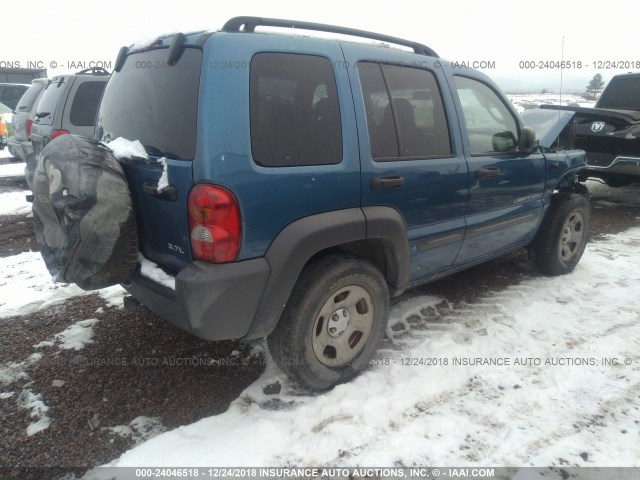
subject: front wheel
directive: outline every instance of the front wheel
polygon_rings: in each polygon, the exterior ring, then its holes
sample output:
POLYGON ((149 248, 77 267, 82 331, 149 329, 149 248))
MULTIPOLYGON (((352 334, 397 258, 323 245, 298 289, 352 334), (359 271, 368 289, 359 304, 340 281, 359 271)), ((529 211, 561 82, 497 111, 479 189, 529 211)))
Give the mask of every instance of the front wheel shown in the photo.
POLYGON ((276 328, 268 339, 269 349, 279 367, 293 379, 312 390, 325 390, 337 384, 349 381, 366 368, 384 336, 389 313, 389 294, 385 279, 376 267, 368 261, 344 255, 333 254, 325 256, 305 267, 294 289, 276 328))
POLYGON ((581 258, 586 246, 590 229, 591 219, 591 211, 589 202, 585 195, 565 192, 554 198, 534 243, 534 249, 536 262, 541 271, 548 275, 559 275, 567 273, 573 270, 581 258))

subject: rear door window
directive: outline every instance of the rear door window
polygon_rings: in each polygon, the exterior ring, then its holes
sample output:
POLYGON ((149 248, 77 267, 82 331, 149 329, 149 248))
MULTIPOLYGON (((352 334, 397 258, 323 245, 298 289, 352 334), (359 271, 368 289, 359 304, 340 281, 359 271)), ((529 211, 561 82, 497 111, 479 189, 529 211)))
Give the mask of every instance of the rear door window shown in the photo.
POLYGON ((285 53, 259 53, 254 56, 251 63, 250 80, 250 112, 252 153, 254 161, 261 166, 276 167, 334 164, 342 161, 342 133, 336 84, 331 63, 326 58, 317 56, 285 53))
POLYGON ((450 156, 452 152, 450 142, 448 124, 438 84, 432 72, 426 70, 389 64, 380 64, 372 62, 358 62, 358 68, 365 104, 372 157, 375 160, 390 160, 410 157, 425 158, 438 158, 450 156))
POLYGON ((93 126, 95 122, 98 106, 103 92, 107 82, 99 81, 89 81, 80 85, 76 91, 70 111, 70 122, 76 126, 93 126))

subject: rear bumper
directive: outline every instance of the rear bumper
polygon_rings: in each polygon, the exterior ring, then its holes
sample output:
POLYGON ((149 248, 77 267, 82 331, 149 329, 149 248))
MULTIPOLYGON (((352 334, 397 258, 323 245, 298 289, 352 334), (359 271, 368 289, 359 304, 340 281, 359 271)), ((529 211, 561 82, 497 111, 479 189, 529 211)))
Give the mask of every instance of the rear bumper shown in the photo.
POLYGON ((640 177, 640 157, 636 156, 622 156, 622 155, 614 158, 609 165, 600 166, 602 165, 587 164, 587 169, 589 172, 622 175, 631 175, 640 177))
POLYGON ((176 275, 176 291, 141 276, 139 271, 131 283, 123 286, 133 296, 152 311, 177 326, 200 338, 217 341, 231 339, 245 338, 254 321, 259 321, 257 310, 270 274, 270 269, 266 259, 261 258, 241 262, 215 265, 198 262, 188 265, 176 275))
POLYGON ((7 144, 9 152, 16 158, 20 159, 22 161, 26 161, 27 156, 33 153, 31 142, 18 140, 13 136, 8 138, 7 144))

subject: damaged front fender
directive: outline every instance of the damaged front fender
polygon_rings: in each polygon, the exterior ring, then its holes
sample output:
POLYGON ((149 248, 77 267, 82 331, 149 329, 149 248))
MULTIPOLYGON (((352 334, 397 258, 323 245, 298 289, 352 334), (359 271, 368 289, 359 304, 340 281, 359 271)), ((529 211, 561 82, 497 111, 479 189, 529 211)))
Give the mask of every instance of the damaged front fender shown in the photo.
POLYGON ((558 188, 571 188, 580 172, 587 168, 587 156, 584 150, 573 148, 574 122, 575 112, 563 110, 532 109, 522 113, 522 117, 527 125, 534 129, 539 139, 539 144, 547 162, 547 175, 546 182, 548 192, 558 188))

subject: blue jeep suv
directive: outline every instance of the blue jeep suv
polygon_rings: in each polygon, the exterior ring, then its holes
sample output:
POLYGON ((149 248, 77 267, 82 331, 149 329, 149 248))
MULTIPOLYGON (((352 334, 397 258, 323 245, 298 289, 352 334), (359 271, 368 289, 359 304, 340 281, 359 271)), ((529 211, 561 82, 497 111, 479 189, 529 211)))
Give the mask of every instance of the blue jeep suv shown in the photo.
POLYGON ((88 289, 121 282, 135 299, 169 321, 199 337, 211 340, 268 338, 269 349, 279 366, 301 384, 319 391, 350 379, 367 367, 385 333, 390 299, 415 286, 528 246, 543 273, 554 275, 572 271, 584 251, 591 220, 586 188, 576 178, 585 165, 585 152, 543 148, 496 85, 481 72, 454 67, 425 45, 374 33, 311 23, 240 16, 227 22, 221 31, 163 37, 144 47, 121 49, 98 111, 95 140, 68 135, 51 142, 40 155, 34 186, 34 215, 43 257, 57 281, 73 281, 88 289), (254 31, 264 27, 292 27, 375 39, 375 44, 254 31))

